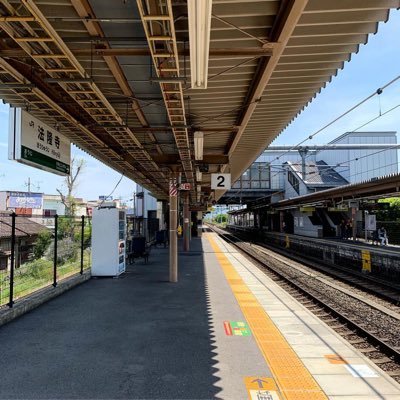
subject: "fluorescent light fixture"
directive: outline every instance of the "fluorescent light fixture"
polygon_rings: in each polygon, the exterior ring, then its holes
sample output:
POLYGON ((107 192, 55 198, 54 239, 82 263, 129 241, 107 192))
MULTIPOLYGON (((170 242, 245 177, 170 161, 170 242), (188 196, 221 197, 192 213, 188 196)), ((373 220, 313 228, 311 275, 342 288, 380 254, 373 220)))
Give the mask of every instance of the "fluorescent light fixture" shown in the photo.
POLYGON ((189 39, 190 49, 191 79, 191 89, 206 89, 207 87, 209 52, 212 6, 212 0, 188 0, 189 39))
POLYGON ((197 132, 194 132, 194 146, 195 160, 202 160, 203 158, 203 150, 204 140, 204 136, 203 132, 199 131, 195 131, 197 132))
POLYGON ((196 171, 196 178, 197 182, 201 182, 202 180, 202 173, 198 168, 196 171))

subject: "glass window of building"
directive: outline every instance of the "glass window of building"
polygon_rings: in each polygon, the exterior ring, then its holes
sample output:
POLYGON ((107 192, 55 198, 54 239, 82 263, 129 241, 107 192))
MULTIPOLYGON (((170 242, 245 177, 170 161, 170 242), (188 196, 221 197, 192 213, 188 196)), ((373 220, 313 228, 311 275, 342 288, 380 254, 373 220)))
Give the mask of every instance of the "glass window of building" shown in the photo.
POLYGON ((295 191, 299 194, 299 181, 296 177, 292 171, 288 171, 288 180, 291 185, 295 191))

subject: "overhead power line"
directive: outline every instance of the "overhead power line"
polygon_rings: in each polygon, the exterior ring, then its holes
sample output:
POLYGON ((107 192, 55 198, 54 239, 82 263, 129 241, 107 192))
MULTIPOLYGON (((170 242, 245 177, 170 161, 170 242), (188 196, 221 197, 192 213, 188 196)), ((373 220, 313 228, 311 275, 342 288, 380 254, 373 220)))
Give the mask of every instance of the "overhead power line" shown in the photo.
POLYGON ((344 112, 324 126, 295 145, 290 149, 277 156, 276 160, 277 159, 286 154, 291 150, 301 145, 307 141, 313 139, 317 135, 350 113, 375 96, 382 94, 384 89, 385 89, 400 79, 400 74, 393 79, 382 86, 346 111, 344 112))

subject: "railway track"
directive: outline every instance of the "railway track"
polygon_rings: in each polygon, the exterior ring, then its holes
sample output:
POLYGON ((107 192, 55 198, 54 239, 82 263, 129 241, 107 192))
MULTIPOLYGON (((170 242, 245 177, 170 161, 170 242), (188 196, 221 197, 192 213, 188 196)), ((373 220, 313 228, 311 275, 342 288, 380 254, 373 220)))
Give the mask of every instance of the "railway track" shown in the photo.
POLYGON ((355 347, 400 383, 400 313, 399 313, 373 301, 336 284, 332 281, 328 281, 304 269, 304 266, 296 265, 292 260, 277 256, 271 251, 260 246, 245 242, 241 239, 218 228, 208 225, 217 234, 251 260, 265 273, 277 282, 294 297, 337 332, 355 347))
MULTIPOLYGON (((279 247, 273 246, 263 242, 251 241, 252 244, 256 244, 290 259, 298 262, 319 271, 336 279, 351 285, 356 288, 387 301, 395 305, 400 306, 400 286, 379 278, 372 276, 337 265, 324 264, 319 261, 309 257, 296 254, 279 247)), ((245 241, 248 240, 246 234, 235 233, 235 235, 245 241)))
POLYGON ((280 254, 283 256, 301 263, 341 281, 351 285, 375 296, 399 306, 400 304, 400 287, 394 288, 393 284, 373 276, 369 276, 340 266, 324 265, 304 257, 288 252, 283 249, 274 247, 264 243, 255 242, 260 246, 280 254))

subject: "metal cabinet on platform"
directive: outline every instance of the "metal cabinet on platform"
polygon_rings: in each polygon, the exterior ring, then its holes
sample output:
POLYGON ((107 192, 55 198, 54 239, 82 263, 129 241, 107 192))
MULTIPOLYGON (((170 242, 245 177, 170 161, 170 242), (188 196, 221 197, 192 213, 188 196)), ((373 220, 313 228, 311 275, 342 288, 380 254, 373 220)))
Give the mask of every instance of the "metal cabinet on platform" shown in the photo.
POLYGON ((108 207, 93 210, 92 225, 92 276, 117 276, 124 272, 126 263, 125 257, 126 253, 125 249, 126 243, 126 217, 125 210, 114 207, 108 207))

